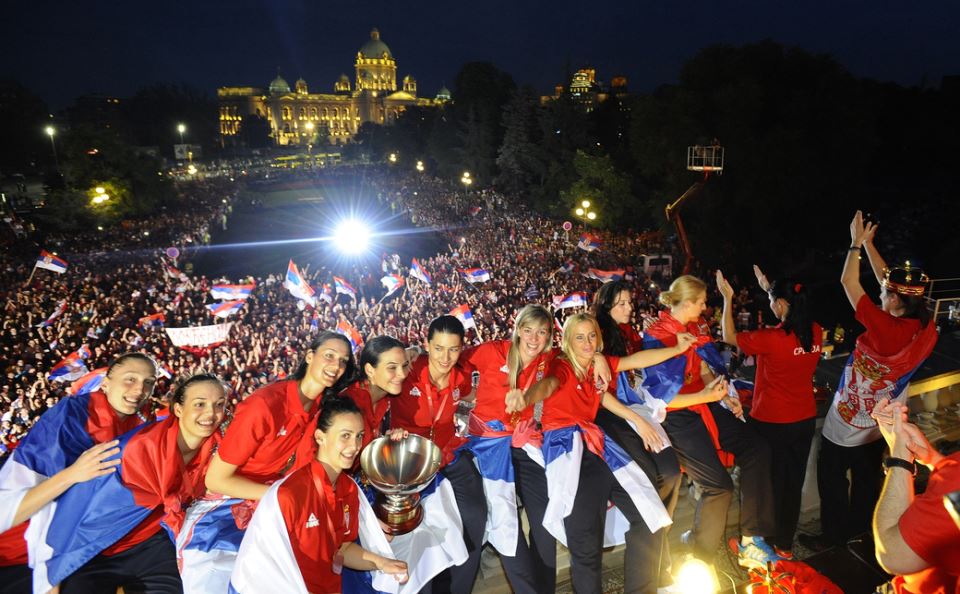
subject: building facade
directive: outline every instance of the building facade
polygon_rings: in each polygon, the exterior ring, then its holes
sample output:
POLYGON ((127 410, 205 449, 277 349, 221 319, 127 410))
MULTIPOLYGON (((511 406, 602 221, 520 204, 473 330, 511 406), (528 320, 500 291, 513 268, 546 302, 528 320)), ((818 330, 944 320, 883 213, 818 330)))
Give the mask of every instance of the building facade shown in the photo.
POLYGON ((372 29, 369 40, 357 51, 354 82, 344 73, 333 83, 333 93, 311 93, 303 78, 297 80, 292 88, 279 74, 266 89, 255 87, 222 87, 218 89, 220 132, 223 144, 234 144, 238 138, 245 116, 260 116, 268 122, 274 144, 278 146, 306 146, 320 143, 343 144, 350 140, 363 123, 391 124, 408 106, 429 107, 440 106, 449 100, 449 91, 443 88, 434 99, 417 97, 417 81, 410 75, 403 77, 399 89, 397 83, 397 65, 390 49, 381 39, 378 29, 372 29))

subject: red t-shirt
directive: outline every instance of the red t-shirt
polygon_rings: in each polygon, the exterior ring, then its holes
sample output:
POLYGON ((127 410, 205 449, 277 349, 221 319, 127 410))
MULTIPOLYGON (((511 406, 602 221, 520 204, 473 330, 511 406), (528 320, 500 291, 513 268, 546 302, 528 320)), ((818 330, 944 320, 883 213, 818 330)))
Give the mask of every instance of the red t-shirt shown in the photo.
POLYGON ((234 418, 228 428, 218 451, 220 458, 226 462, 237 466, 237 474, 259 483, 267 483, 280 478, 287 469, 291 467, 298 443, 309 423, 319 410, 319 399, 312 406, 310 412, 305 411, 299 397, 299 388, 296 379, 276 383, 260 388, 238 405, 234 418))
POLYGON ((439 391, 430 380, 428 361, 428 356, 421 356, 414 363, 409 374, 404 380, 401 394, 394 398, 391 404, 391 428, 401 428, 430 439, 444 451, 443 461, 444 465, 451 461, 455 449, 464 443, 465 439, 456 437, 453 417, 457 403, 461 397, 466 397, 471 391, 471 372, 457 365, 452 368, 447 387, 439 391))
POLYGON ((822 328, 817 324, 813 324, 813 347, 810 352, 805 351, 796 335, 787 333, 778 327, 737 334, 737 345, 744 353, 758 357, 752 409, 750 415, 757 420, 770 423, 790 423, 816 417, 816 407, 813 394, 813 376, 821 353, 822 339, 822 328))
POLYGON ((278 487, 277 498, 294 555, 308 591, 314 594, 341 593, 341 576, 333 572, 333 560, 343 544, 355 540, 358 534, 359 501, 356 483, 343 471, 337 478, 335 491, 323 466, 319 461, 314 461, 296 470, 278 487))
POLYGON ((630 324, 617 324, 625 343, 627 351, 627 355, 633 354, 639 351, 643 350, 643 339, 639 332, 630 324))
MULTIPOLYGON (((466 350, 461 355, 460 360, 469 363, 481 374, 477 392, 477 402, 473 414, 485 422, 499 420, 509 427, 514 416, 505 412, 505 397, 510 388, 507 357, 511 344, 509 340, 487 342, 466 350)), ((536 382, 543 378, 556 352, 554 349, 547 349, 520 371, 517 388, 525 391, 536 382)), ((529 420, 533 415, 533 407, 528 407, 517 416, 516 421, 529 420)))
MULTIPOLYGON (((585 422, 593 423, 601 404, 602 394, 597 388, 593 378, 593 367, 588 368, 584 379, 580 380, 570 362, 565 357, 557 357, 551 364, 548 374, 560 381, 557 390, 544 401, 541 421, 544 431, 568 427, 585 422)), ((611 370, 616 372, 620 358, 614 356, 604 355, 611 370)), ((607 391, 616 393, 616 374, 615 372, 607 391)))
POLYGON ((865 326, 866 331, 859 339, 880 356, 891 356, 903 350, 911 341, 921 328, 919 320, 910 318, 899 318, 885 312, 873 303, 867 296, 863 295, 857 304, 855 316, 858 321, 865 326))
POLYGON ((918 555, 932 566, 915 574, 897 577, 894 582, 899 593, 919 594, 936 593, 953 594, 960 591, 960 532, 944 506, 943 498, 946 494, 960 489, 960 453, 955 453, 944 458, 935 468, 931 475, 925 492, 917 496, 901 517, 899 523, 900 532, 907 545, 918 555))
POLYGON ((389 394, 384 396, 374 404, 371 397, 368 382, 362 381, 351 384, 341 395, 349 397, 354 400, 360 410, 364 420, 364 432, 363 443, 364 447, 374 439, 380 436, 380 429, 385 415, 390 409, 391 398, 389 394))

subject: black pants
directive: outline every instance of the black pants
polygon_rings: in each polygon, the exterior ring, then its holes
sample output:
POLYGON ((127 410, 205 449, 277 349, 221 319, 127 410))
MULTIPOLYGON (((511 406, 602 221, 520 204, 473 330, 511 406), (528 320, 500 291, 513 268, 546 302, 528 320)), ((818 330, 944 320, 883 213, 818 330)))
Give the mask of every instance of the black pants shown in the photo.
POLYGON ((579 477, 579 484, 572 512, 563 520, 571 562, 571 572, 573 589, 576 594, 599 594, 602 590, 602 556, 604 524, 608 501, 612 501, 629 521, 630 527, 625 536, 624 593, 656 593, 658 577, 631 561, 637 558, 652 558, 656 551, 656 546, 642 517, 627 493, 616 479, 604 460, 585 449, 583 453, 579 477))
POLYGON ((174 544, 164 530, 160 530, 157 534, 128 550, 112 556, 98 555, 75 572, 60 584, 60 594, 114 594, 119 587, 123 587, 125 594, 182 594, 183 588, 177 564, 174 544))
POLYGON ((845 447, 834 444, 824 437, 821 442, 818 458, 818 489, 821 502, 821 524, 824 537, 831 543, 837 545, 843 544, 851 537, 870 531, 873 512, 879 498, 883 477, 881 463, 886 444, 882 439, 861 446, 845 447), (847 478, 848 469, 851 475, 852 483, 847 478))
POLYGON ((0 594, 32 594, 32 571, 28 565, 14 565, 10 566, 0 566, 0 594))
MULTIPOLYGON (((676 453, 672 447, 657 453, 646 450, 642 440, 629 423, 603 408, 598 413, 596 420, 598 426, 630 455, 633 460, 638 464, 657 490, 662 502, 668 513, 672 517, 677 504, 681 479, 681 472, 676 453)), ((642 548, 641 553, 649 553, 648 556, 633 556, 628 562, 639 566, 645 574, 660 577, 660 585, 669 585, 673 579, 668 575, 670 570, 670 558, 667 543, 668 527, 651 534, 644 524, 644 530, 639 531, 652 540, 651 546, 642 548)))
MULTIPOLYGON (((700 487, 701 497, 695 512, 693 532, 694 553, 705 560, 712 561, 725 532, 727 514, 734 488, 730 475, 719 459, 713 442, 700 415, 695 412, 683 409, 668 412, 663 425, 688 476, 700 487)), ((769 536, 775 532, 770 475, 770 450, 765 441, 749 426, 717 403, 709 403, 709 407, 718 428, 720 444, 723 450, 732 453, 740 470, 741 499, 740 506, 740 532, 746 536, 769 536)))
POLYGON ((776 532, 772 537, 772 544, 783 550, 792 550, 793 542, 799 519, 802 492, 810 450, 815 430, 816 418, 790 423, 770 423, 756 420, 751 418, 749 422, 753 427, 767 442, 771 451, 771 478, 776 532))
POLYGON ((463 450, 456 461, 440 471, 450 481, 461 517, 464 541, 469 556, 463 564, 451 567, 441 573, 421 589, 421 593, 446 594, 468 594, 472 591, 479 569, 484 533, 486 525, 487 507, 481 476, 474 462, 472 453, 463 450))
POLYGON ((536 594, 555 591, 556 582, 556 540, 543 526, 543 520, 548 498, 545 470, 528 456, 521 448, 511 448, 511 455, 515 476, 515 485, 520 501, 525 508, 529 524, 529 545, 524 537, 522 529, 518 531, 517 555, 512 558, 501 554, 501 561, 506 575, 515 594, 529 593, 536 594))

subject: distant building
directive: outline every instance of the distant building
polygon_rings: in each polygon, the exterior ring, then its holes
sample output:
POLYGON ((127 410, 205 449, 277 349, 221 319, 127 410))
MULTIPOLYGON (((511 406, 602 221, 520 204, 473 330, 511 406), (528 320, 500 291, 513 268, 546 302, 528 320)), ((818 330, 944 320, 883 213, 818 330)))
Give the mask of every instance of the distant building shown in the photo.
POLYGON ((568 93, 570 98, 588 112, 592 111, 599 104, 604 102, 612 96, 623 99, 627 94, 627 79, 623 76, 614 76, 608 88, 596 78, 596 72, 594 68, 587 67, 577 70, 572 76, 570 82, 566 85, 560 84, 556 85, 554 96, 541 96, 541 104, 545 105, 558 98, 565 93, 568 93))
POLYGON ((417 97, 417 80, 411 75, 404 76, 398 89, 396 61, 387 45, 382 41, 378 29, 372 29, 369 40, 357 51, 354 82, 344 73, 333 84, 333 93, 310 93, 306 81, 298 78, 293 88, 278 74, 266 90, 256 87, 222 87, 218 89, 220 131, 223 144, 233 144, 240 133, 243 119, 247 116, 260 116, 268 122, 274 144, 279 146, 308 145, 326 141, 332 144, 345 144, 357 131, 363 122, 390 124, 409 106, 428 107, 438 106, 450 100, 450 92, 443 87, 434 99, 417 97))
POLYGON ((87 94, 77 98, 72 106, 66 109, 67 119, 71 127, 88 126, 98 130, 110 130, 118 134, 124 125, 124 115, 120 98, 114 96, 99 94, 87 94))

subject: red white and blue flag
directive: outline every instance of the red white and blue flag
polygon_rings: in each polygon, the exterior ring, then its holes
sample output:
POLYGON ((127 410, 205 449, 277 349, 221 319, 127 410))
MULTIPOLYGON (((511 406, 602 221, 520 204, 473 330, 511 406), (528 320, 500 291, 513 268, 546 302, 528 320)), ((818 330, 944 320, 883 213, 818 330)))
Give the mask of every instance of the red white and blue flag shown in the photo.
POLYGON ((358 330, 351 324, 345 320, 340 320, 336 326, 335 331, 345 336, 351 344, 353 352, 356 353, 363 345, 363 340, 358 330))
POLYGON ((102 367, 89 372, 73 382, 67 390, 67 394, 73 396, 79 396, 91 393, 98 390, 103 380, 106 376, 108 368, 102 367))
POLYGON ((78 350, 70 354, 54 366, 50 371, 48 377, 52 381, 73 381, 78 379, 89 372, 84 362, 91 355, 87 345, 82 345, 78 350))
POLYGON ((357 293, 355 288, 348 282, 344 279, 334 276, 335 290, 337 294, 346 294, 355 300, 357 297, 357 293))
POLYGON ((458 318, 466 329, 472 328, 476 329, 476 325, 470 309, 467 304, 461 304, 449 312, 449 315, 452 315, 458 318))
POLYGON ((561 265, 557 272, 566 273, 570 273, 576 269, 576 265, 572 260, 568 260, 568 261, 561 265))
POLYGON ((566 295, 553 297, 553 307, 558 310, 562 309, 580 307, 586 307, 588 304, 587 295, 583 292, 573 292, 566 295))
POLYGON ((41 252, 35 265, 35 267, 49 270, 58 273, 64 273, 68 267, 68 263, 61 258, 42 249, 41 252))
POLYGON ((238 312, 242 308, 245 303, 244 299, 235 301, 228 301, 210 304, 205 306, 213 316, 220 318, 226 318, 233 314, 238 312))
POLYGON ((139 319, 138 323, 138 327, 145 328, 152 328, 163 327, 165 322, 165 316, 162 312, 146 316, 139 319))
POLYGON ((182 282, 188 282, 188 277, 176 268, 163 262, 163 271, 165 275, 171 278, 179 280, 182 282))
POLYGON ((387 291, 385 298, 390 296, 402 289, 405 284, 404 278, 395 274, 390 274, 381 278, 381 283, 383 284, 387 291))
POLYGON ((603 242, 600 238, 590 233, 585 233, 580 236, 577 247, 588 252, 592 252, 601 248, 603 242))
POLYGON ((289 260, 288 268, 283 285, 293 296, 307 303, 312 307, 316 306, 315 290, 309 284, 293 261, 289 260))
POLYGON ((486 282, 491 279, 490 273, 484 269, 480 268, 470 268, 461 270, 460 271, 465 280, 471 283, 486 282))
POLYGON ((432 277, 421 265, 416 258, 413 258, 410 270, 410 275, 428 284, 428 285, 432 284, 432 277))
POLYGON ((322 284, 322 289, 319 296, 320 299, 328 303, 333 303, 333 291, 330 285, 326 283, 322 284))
POLYGON ((216 284, 212 286, 210 292, 213 299, 226 300, 232 300, 245 299, 249 297, 255 288, 255 283, 247 284, 216 284))
POLYGON ((624 277, 625 271, 624 269, 604 270, 594 268, 590 268, 587 272, 582 274, 585 277, 600 281, 604 283, 617 280, 620 280, 624 277))
POLYGON ((66 310, 68 305, 66 300, 61 300, 58 304, 55 310, 45 321, 41 323, 38 327, 45 328, 51 326, 55 320, 59 318, 66 310))

